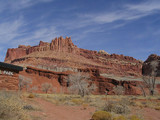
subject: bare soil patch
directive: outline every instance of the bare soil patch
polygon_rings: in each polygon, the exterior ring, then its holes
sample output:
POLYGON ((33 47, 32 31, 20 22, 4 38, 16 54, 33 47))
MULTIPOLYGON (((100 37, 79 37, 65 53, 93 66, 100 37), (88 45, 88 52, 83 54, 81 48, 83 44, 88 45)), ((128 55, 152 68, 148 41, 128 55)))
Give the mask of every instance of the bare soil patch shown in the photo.
POLYGON ((48 120, 90 120, 91 117, 95 111, 95 108, 93 107, 88 107, 87 109, 83 109, 82 106, 70 106, 60 105, 56 105, 41 98, 36 98, 33 100, 37 102, 36 103, 34 102, 31 104, 35 104, 39 106, 41 110, 42 111, 31 111, 30 114, 32 115, 33 119, 48 120))

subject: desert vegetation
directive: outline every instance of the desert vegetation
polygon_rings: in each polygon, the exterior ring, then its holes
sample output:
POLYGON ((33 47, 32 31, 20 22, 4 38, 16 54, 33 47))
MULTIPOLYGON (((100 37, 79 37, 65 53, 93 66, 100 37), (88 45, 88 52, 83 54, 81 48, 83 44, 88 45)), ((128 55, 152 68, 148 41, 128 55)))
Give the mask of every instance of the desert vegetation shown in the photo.
POLYGON ((43 83, 42 86, 42 91, 46 93, 48 93, 49 90, 52 89, 52 84, 50 83, 43 83))
POLYGON ((80 73, 74 74, 69 75, 67 79, 66 79, 69 84, 69 87, 68 88, 70 92, 78 94, 82 96, 83 98, 86 94, 87 95, 95 91, 96 89, 96 85, 94 83, 90 83, 89 85, 90 80, 91 82, 89 75, 82 73, 78 72, 80 73))
POLYGON ((154 96, 153 95, 155 94, 156 82, 156 78, 158 70, 157 69, 158 65, 158 61, 152 61, 150 64, 151 70, 149 75, 143 76, 143 82, 144 83, 140 84, 140 89, 141 87, 144 96, 146 96, 146 94, 147 92, 148 91, 150 95, 154 96), (147 88, 147 90, 146 92, 146 89, 144 88, 147 88))
POLYGON ((146 120, 145 116, 144 115, 144 110, 147 108, 152 111, 153 110, 154 112, 154 110, 158 112, 160 110, 158 106, 160 105, 159 96, 149 96, 145 97, 141 96, 134 96, 112 95, 109 96, 105 95, 87 95, 83 97, 80 96, 82 95, 77 95, 57 94, 39 94, 38 97, 42 98, 58 106, 60 105, 67 106, 81 106, 81 110, 87 110, 91 107, 92 108, 96 108, 95 115, 93 112, 91 116, 93 120, 122 120, 146 120), (108 116, 109 113, 109 118, 105 116, 108 116))
POLYGON ((113 88, 113 92, 114 91, 116 95, 123 95, 125 92, 125 88, 122 86, 116 86, 113 88))
MULTIPOLYGON (((19 92, 21 93, 11 92, 1 91, 0 94, 0 119, 3 120, 37 120, 35 119, 45 120, 45 118, 44 117, 47 117, 48 113, 44 113, 47 114, 41 118, 43 119, 38 118, 38 116, 34 116, 32 113, 36 113, 37 111, 39 115, 43 111, 44 108, 39 108, 34 106, 41 106, 41 101, 38 105, 37 101, 42 100, 43 100, 50 103, 50 107, 52 107, 52 104, 62 109, 61 107, 64 106, 68 106, 68 109, 74 107, 79 106, 79 111, 86 111, 86 112, 91 109, 95 109, 90 114, 90 118, 92 118, 92 120, 148 120, 145 116, 145 110, 146 108, 151 111, 159 112, 160 108, 160 97, 159 95, 155 96, 149 96, 145 97, 141 96, 135 96, 113 95, 87 95, 83 96, 76 94, 45 94, 26 93, 19 92)), ((48 114, 54 114, 54 111, 52 111, 48 114)), ((51 108, 46 108, 49 109, 51 108)))
POLYGON ((17 93, 13 92, 0 91, 0 120, 25 120, 29 119, 29 116, 26 115, 26 111, 23 108, 25 105, 23 101, 17 93))
POLYGON ((23 75, 19 75, 19 82, 18 86, 20 91, 25 88, 26 88, 26 91, 28 91, 30 87, 30 86, 32 83, 32 79, 24 76, 23 75))

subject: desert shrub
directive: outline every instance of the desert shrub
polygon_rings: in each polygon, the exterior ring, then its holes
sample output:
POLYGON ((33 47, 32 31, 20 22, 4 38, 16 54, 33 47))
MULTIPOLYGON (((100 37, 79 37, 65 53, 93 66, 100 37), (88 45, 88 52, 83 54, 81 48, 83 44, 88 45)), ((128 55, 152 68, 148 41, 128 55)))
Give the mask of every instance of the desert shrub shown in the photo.
POLYGON ((28 96, 28 98, 34 98, 35 97, 34 94, 30 93, 28 96))
POLYGON ((103 110, 108 112, 112 112, 114 107, 114 105, 117 103, 114 101, 109 101, 105 103, 103 110))
POLYGON ((98 111, 94 113, 92 117, 93 120, 111 120, 112 118, 112 117, 111 113, 104 111, 98 111))
POLYGON ((123 95, 125 91, 125 88, 122 86, 117 86, 113 88, 113 92, 114 91, 116 95, 123 95))
POLYGON ((112 119, 114 120, 128 120, 123 116, 119 116, 114 118, 112 119))
POLYGON ((84 99, 85 103, 89 103, 92 102, 92 98, 89 97, 91 96, 85 96, 84 99))
POLYGON ((34 86, 30 88, 29 91, 29 92, 33 93, 31 92, 36 91, 38 90, 38 87, 36 86, 34 86))
POLYGON ((131 106, 135 105, 135 102, 131 99, 127 98, 123 98, 119 101, 121 103, 119 104, 125 105, 123 104, 130 106, 128 105, 133 105, 131 106))
POLYGON ((89 105, 85 103, 82 104, 82 109, 85 110, 87 109, 89 105))
POLYGON ((48 93, 48 91, 52 88, 52 84, 50 83, 45 83, 41 85, 42 89, 43 92, 48 93))
POLYGON ((113 112, 117 114, 128 114, 130 111, 129 107, 127 106, 129 105, 124 104, 124 102, 121 103, 121 101, 110 101, 106 102, 106 104, 104 106, 103 110, 109 112, 113 112))
POLYGON ((130 110, 128 106, 127 105, 115 104, 112 111, 117 114, 126 114, 130 112, 130 110))
POLYGON ((34 110, 34 108, 30 105, 24 105, 23 108, 25 110, 34 110))
POLYGON ((130 118, 130 120, 143 120, 141 119, 137 116, 136 115, 132 115, 130 118))
POLYGON ((70 101, 77 105, 79 105, 83 104, 83 100, 81 99, 73 99, 70 101))
POLYGON ((160 106, 158 106, 153 109, 158 110, 160 111, 160 106))
POLYGON ((16 93, 8 92, 3 92, 5 91, 1 92, 0 93, 0 120, 27 120, 28 118, 27 114, 26 116, 24 109, 23 111, 23 104, 22 104, 23 102, 22 101, 16 93))
POLYGON ((30 86, 32 83, 32 79, 24 76, 23 75, 19 75, 19 85, 18 83, 19 90, 23 90, 21 89, 26 88, 26 91, 28 91, 30 86))

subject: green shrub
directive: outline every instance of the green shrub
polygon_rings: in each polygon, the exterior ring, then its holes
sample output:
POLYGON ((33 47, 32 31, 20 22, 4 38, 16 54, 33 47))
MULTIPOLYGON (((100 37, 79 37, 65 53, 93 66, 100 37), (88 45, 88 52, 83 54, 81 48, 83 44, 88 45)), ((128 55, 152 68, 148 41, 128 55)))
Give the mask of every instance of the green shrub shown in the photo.
POLYGON ((109 113, 105 111, 98 111, 94 113, 92 117, 93 120, 111 120, 112 119, 112 115, 109 113))

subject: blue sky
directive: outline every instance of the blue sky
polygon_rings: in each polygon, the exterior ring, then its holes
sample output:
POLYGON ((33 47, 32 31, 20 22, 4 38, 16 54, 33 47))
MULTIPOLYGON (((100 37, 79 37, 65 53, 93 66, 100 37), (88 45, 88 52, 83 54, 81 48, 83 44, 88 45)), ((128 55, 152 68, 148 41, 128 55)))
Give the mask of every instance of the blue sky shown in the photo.
POLYGON ((160 49, 160 0, 0 0, 0 61, 4 61, 5 56, 8 48, 16 48, 19 44, 30 45, 38 45, 40 40, 50 42, 53 38, 61 36, 65 37, 70 35, 73 41, 78 47, 91 50, 104 50, 109 53, 123 54, 127 56, 131 56, 137 59, 146 60, 150 54, 154 53, 159 55, 160 49))

